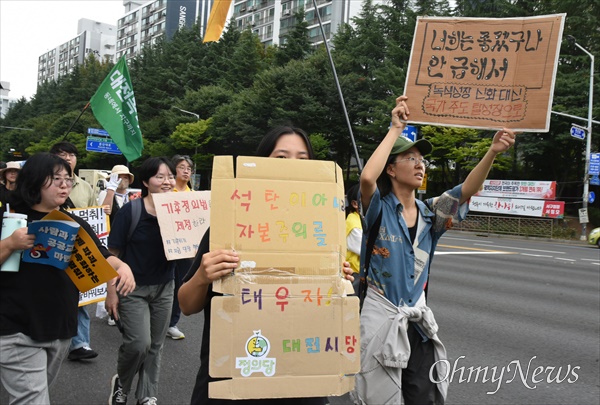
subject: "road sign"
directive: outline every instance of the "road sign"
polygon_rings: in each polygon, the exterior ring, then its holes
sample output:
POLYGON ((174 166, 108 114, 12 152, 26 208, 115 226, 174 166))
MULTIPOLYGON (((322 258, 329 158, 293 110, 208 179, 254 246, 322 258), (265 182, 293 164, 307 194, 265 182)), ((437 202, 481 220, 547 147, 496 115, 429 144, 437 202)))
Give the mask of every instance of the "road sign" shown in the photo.
POLYGON ((600 153, 592 153, 591 155, 590 153, 589 174, 592 175, 600 175, 600 153))
POLYGON ((570 132, 571 136, 581 140, 585 139, 585 130, 581 128, 574 126, 572 126, 570 132))
POLYGON ((96 135, 109 137, 109 133, 106 130, 97 128, 88 128, 88 134, 91 135, 96 135))
POLYGON ((595 194, 592 190, 590 193, 589 191, 588 198, 588 202, 591 204, 593 204, 595 200, 595 194))
POLYGON ((109 138, 105 138, 89 136, 88 135, 86 143, 86 151, 95 152, 107 153, 112 154, 122 154, 115 143, 109 138))
POLYGON ((407 124, 402 133, 402 137, 403 136, 411 140, 411 142, 415 142, 417 137, 417 128, 414 126, 408 125, 407 124))
POLYGON ((591 185, 600 186, 600 177, 597 175, 595 175, 590 178, 589 183, 591 185))

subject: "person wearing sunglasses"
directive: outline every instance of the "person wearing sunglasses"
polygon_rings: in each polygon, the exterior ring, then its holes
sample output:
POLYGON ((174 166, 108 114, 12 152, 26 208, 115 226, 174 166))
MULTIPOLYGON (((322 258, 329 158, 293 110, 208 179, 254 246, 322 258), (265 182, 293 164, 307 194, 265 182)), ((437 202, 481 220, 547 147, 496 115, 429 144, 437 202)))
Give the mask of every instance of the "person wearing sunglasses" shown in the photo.
POLYGON ((468 210, 468 199, 480 189, 497 155, 506 152, 515 142, 515 132, 505 128, 496 133, 486 154, 463 182, 439 196, 422 201, 416 199, 415 192, 422 184, 429 161, 424 157, 432 151, 432 144, 424 139, 413 142, 401 135, 409 116, 408 97, 400 96, 392 113, 392 124, 388 132, 368 161, 361 175, 359 197, 366 224, 363 237, 361 276, 366 278, 367 287, 361 314, 361 371, 356 378, 355 402, 372 404, 443 404, 448 389, 447 379, 436 385, 437 375, 445 375, 444 364, 438 360, 446 360, 446 352, 437 335, 437 327, 431 310, 427 307, 425 291, 432 259, 439 239, 452 223, 464 219, 468 210), (366 252, 367 241, 374 226, 374 244, 370 252, 366 252), (370 257, 368 267, 365 263, 369 253, 370 257))

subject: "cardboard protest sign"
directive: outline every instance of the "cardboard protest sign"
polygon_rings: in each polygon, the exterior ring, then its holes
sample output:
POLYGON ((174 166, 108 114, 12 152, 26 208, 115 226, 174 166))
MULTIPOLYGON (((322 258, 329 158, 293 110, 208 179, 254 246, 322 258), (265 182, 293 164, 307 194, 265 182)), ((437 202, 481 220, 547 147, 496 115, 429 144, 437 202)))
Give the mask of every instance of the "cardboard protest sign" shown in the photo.
MULTIPOLYGON (((69 264, 65 270, 80 292, 84 293, 112 279, 118 275, 117 273, 101 254, 96 245, 88 233, 80 227, 74 246, 69 264)), ((55 210, 44 217, 44 219, 74 221, 68 215, 55 210)))
POLYGON ((410 111, 409 122, 425 124, 492 129, 507 127, 517 131, 548 132, 554 86, 564 22, 566 14, 500 19, 484 18, 418 17, 405 86, 410 111))
POLYGON ((152 195, 155 205, 157 216, 166 256, 168 260, 173 260, 194 257, 203 236, 210 224, 210 217, 211 195, 210 191, 192 191, 188 192, 158 193, 152 195))
POLYGON ((212 298, 211 327, 211 344, 209 371, 212 377, 230 378, 209 384, 209 396, 213 398, 279 398, 341 395, 354 388, 354 374, 360 370, 358 297, 347 297, 349 283, 341 277, 341 267, 346 255, 343 176, 340 168, 333 162, 285 159, 238 157, 234 176, 232 156, 215 157, 213 164, 212 203, 220 208, 212 211, 210 249, 235 249, 240 255, 240 265, 233 274, 213 283, 213 290, 228 295, 212 298))
MULTIPOLYGON (((108 237, 110 228, 110 224, 107 216, 102 206, 93 206, 93 207, 69 209, 68 211, 77 216, 85 220, 93 229, 103 246, 107 247, 108 237)), ((89 290, 84 293, 80 293, 79 306, 83 306, 106 300, 107 290, 106 282, 100 285, 89 290)))

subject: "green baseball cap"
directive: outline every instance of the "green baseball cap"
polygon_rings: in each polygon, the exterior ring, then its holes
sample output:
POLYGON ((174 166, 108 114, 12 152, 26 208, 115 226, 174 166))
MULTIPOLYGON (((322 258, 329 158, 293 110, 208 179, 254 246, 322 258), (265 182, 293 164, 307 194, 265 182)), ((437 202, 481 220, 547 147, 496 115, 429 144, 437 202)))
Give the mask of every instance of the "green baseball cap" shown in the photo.
POLYGON ((389 155, 396 155, 400 153, 404 152, 413 147, 415 147, 420 151, 423 156, 428 155, 432 150, 432 144, 428 140, 422 139, 412 142, 407 138, 401 135, 396 141, 389 155))

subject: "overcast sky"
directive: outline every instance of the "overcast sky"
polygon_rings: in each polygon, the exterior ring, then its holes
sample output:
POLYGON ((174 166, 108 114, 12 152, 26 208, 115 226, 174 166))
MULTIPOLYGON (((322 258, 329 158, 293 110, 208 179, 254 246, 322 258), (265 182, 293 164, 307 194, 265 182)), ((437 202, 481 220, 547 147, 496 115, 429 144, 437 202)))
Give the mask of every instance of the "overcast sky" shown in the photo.
POLYGON ((85 18, 109 24, 117 25, 117 21, 124 13, 123 0, 0 0, 0 80, 10 82, 10 90, 9 97, 18 98, 23 96, 28 99, 36 93, 38 59, 43 53, 60 45, 78 35, 77 26, 79 18, 85 18))

